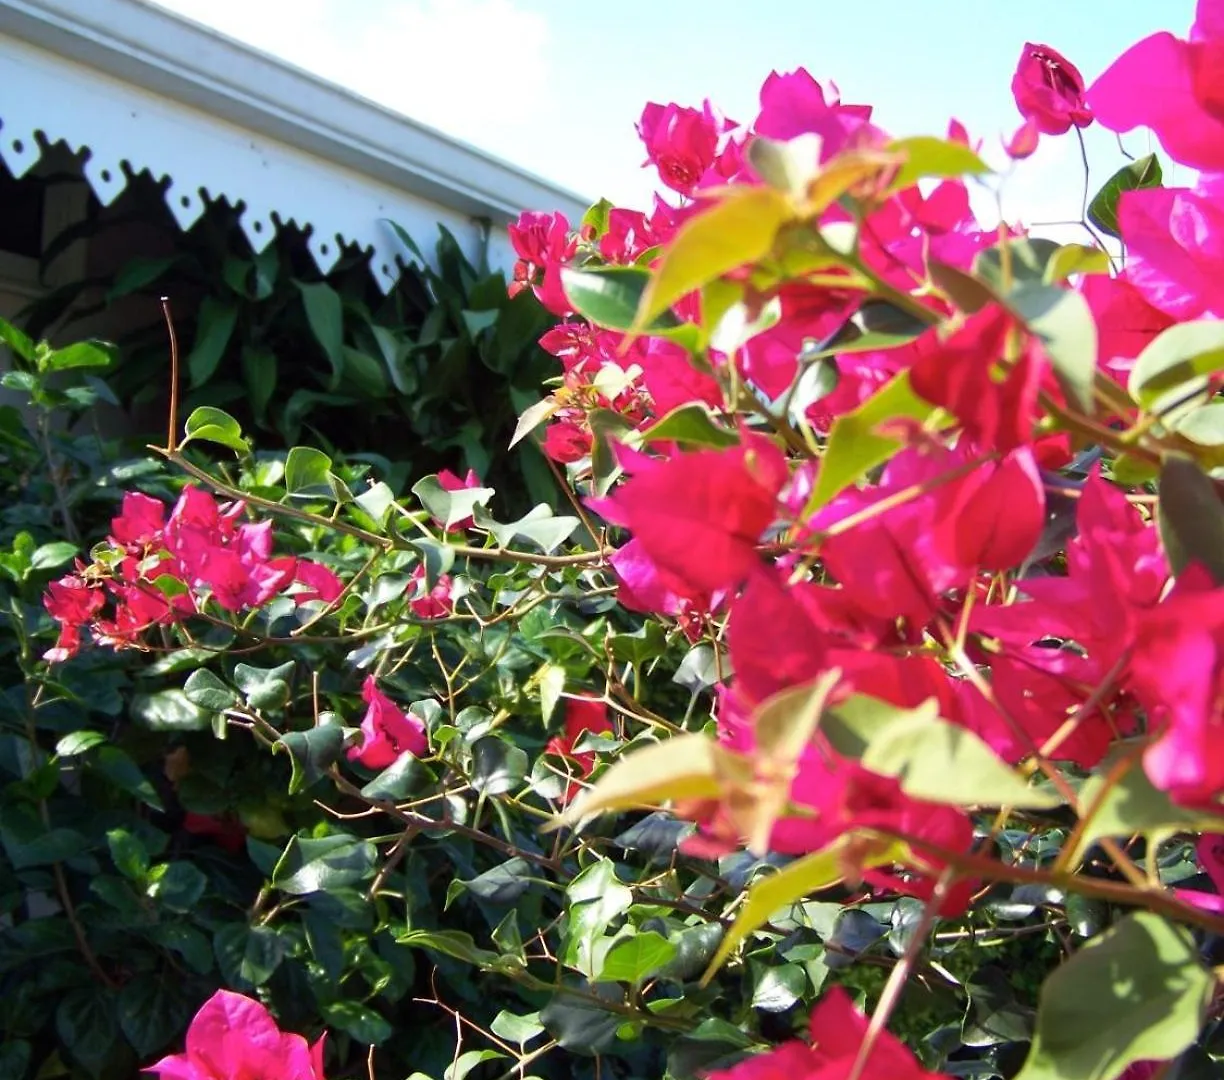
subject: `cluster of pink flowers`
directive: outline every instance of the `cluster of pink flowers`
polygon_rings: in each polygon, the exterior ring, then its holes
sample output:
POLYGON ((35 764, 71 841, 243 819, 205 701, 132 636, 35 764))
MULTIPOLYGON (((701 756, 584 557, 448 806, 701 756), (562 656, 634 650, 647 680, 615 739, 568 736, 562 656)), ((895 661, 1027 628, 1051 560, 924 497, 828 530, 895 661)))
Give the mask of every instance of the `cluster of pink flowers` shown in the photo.
MULTIPOLYGON (((874 280, 925 309, 934 325, 907 344, 836 355, 837 387, 807 407, 803 420, 818 436, 903 372, 914 392, 956 421, 942 432, 899 418, 886 433, 902 446, 878 476, 809 512, 821 461, 784 451, 776 440, 741 425, 738 446, 693 451, 655 442, 647 452, 613 444, 624 479, 590 506, 631 537, 612 558, 626 607, 670 617, 698 637, 713 618, 725 626, 730 678, 717 688, 722 741, 745 754, 754 750, 753 715, 768 698, 838 669, 837 699, 860 692, 908 709, 934 698, 942 717, 977 734, 1009 764, 1041 755, 1092 769, 1120 736, 1148 735, 1144 766, 1151 782, 1182 804, 1215 805, 1224 789, 1224 591, 1197 565, 1175 577, 1149 511, 1094 467, 1082 480, 1054 477, 1074 461, 1070 437, 1047 417, 1076 412, 1041 337, 991 297, 963 309, 927 284, 936 265, 969 274, 978 255, 1001 238, 975 221, 964 182, 947 178, 927 188, 909 187, 871 203, 857 230, 859 258, 874 280), (1054 481, 1078 502, 1064 573, 1011 576, 1034 559, 1051 511, 1046 492, 1054 481)), ((801 278, 744 290, 750 313, 773 303, 777 317, 748 341, 708 355, 714 369, 700 370, 673 337, 633 335, 590 325, 563 288, 563 268, 651 263, 684 226, 735 187, 767 183, 751 164, 750 141, 817 135, 819 162, 890 145, 868 107, 849 104, 802 70, 770 76, 761 89, 759 114, 745 129, 712 108, 648 105, 637 128, 664 186, 683 197, 675 204, 658 197, 650 214, 614 207, 601 235, 588 226, 575 236, 560 215, 525 214, 511 234, 521 260, 516 278, 562 319, 542 343, 561 362, 565 380, 554 396, 543 450, 582 478, 594 439, 591 412, 612 409, 633 428, 644 429, 677 405, 699 401, 722 410, 726 375, 775 401, 796 382, 804 343, 828 341, 860 309, 874 288, 833 267, 816 283, 801 278)), ((1025 124, 1011 150, 1097 122, 1117 131, 1148 124, 1175 160, 1200 168, 1224 168, 1224 125, 1210 60, 1224 41, 1224 0, 1201 0, 1189 42, 1159 34, 1129 51, 1090 88, 1072 63, 1048 46, 1026 44, 1011 87, 1025 124)), ((1097 370, 1123 389, 1136 355, 1177 321, 1224 313, 1224 177, 1204 173, 1193 189, 1148 189, 1123 192, 1117 214, 1128 257, 1120 273, 1089 273, 1060 286, 1080 293, 1097 326, 1097 370)), ((776 822, 768 846, 792 854, 817 850, 855 826, 891 830, 947 851, 968 852, 974 837, 969 813, 912 799, 896 779, 875 775, 818 738, 802 757, 790 796, 803 815, 776 822)), ((691 849, 714 854, 740 845, 743 836, 727 804, 715 801, 680 808, 703 825, 691 849)), ((941 862, 931 857, 923 874, 866 869, 862 878, 876 887, 928 897, 941 862)), ((671 308, 680 321, 701 321, 703 297, 693 292, 671 308)), ((821 228, 852 221, 852 211, 836 202, 818 217, 821 228)), ((973 889, 962 880, 943 910, 963 909, 973 889)), ((1138 413, 1119 407, 1097 424, 1133 423, 1138 413)), ((973 146, 962 125, 951 122, 947 139, 973 146)), ((750 266, 725 278, 748 283, 750 266)))
POLYGON ((140 493, 126 493, 120 515, 112 521, 109 549, 88 565, 78 560, 75 571, 50 585, 43 603, 60 627, 59 639, 45 657, 57 663, 77 653, 86 629, 97 644, 118 648, 140 647, 144 634, 153 627, 170 625, 203 609, 209 601, 232 615, 261 607, 275 596, 290 593, 298 605, 314 601, 333 603, 343 590, 340 580, 327 566, 292 556, 273 556, 272 521, 245 522, 246 505, 241 502, 220 505, 210 493, 189 485, 168 514, 164 502, 140 493))

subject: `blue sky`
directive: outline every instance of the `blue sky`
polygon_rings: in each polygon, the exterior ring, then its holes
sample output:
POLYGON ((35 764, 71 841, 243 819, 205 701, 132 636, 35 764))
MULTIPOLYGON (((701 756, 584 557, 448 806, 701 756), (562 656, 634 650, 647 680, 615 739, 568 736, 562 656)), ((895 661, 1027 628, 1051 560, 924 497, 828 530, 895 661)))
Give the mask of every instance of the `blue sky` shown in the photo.
MULTIPOLYGON (((1184 36, 1193 18, 1194 0, 782 0, 432 0, 159 0, 174 9, 517 164, 591 199, 606 196, 624 205, 645 205, 654 184, 632 126, 646 100, 696 105, 707 95, 730 116, 747 123, 755 117, 758 86, 769 73, 804 66, 818 79, 837 82, 844 100, 875 105, 877 123, 895 134, 942 133, 953 115, 987 143, 987 157, 997 161, 999 137, 1020 123, 1008 85, 1024 42, 1048 43, 1068 56, 1090 81, 1130 44, 1161 28, 1184 36)), ((1070 136, 1046 141, 1004 188, 1004 215, 1031 222, 1077 215, 1083 183, 1078 143, 1070 136)), ((1112 135, 1092 128, 1087 135, 1095 189, 1122 161, 1112 135)), ((1136 132, 1126 142, 1131 153, 1147 152, 1147 140, 1136 132)))

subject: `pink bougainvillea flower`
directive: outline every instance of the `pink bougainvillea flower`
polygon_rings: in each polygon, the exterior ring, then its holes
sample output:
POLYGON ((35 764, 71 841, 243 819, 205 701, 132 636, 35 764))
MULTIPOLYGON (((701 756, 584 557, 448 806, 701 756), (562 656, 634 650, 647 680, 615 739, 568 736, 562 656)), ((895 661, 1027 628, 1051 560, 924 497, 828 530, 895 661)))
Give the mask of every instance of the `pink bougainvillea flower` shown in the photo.
POLYGON ((1044 488, 1031 447, 1020 447, 999 461, 985 462, 968 474, 936 490, 939 507, 934 525, 936 547, 955 565, 1000 572, 1021 564, 1033 550, 1045 526, 1046 504, 1044 488))
MULTIPOLYGON (((602 734, 614 732, 614 727, 607 715, 607 705, 603 700, 587 695, 566 699, 564 734, 555 736, 546 745, 545 752, 576 763, 581 778, 587 778, 595 768, 596 756, 592 751, 575 752, 575 746, 586 733, 602 734)), ((561 801, 568 801, 576 795, 581 786, 575 781, 571 781, 561 801)))
POLYGON ((293 594, 293 598, 298 605, 317 600, 330 604, 340 597, 344 587, 338 576, 328 566, 305 559, 295 559, 291 579, 303 588, 293 594))
POLYGON ((1041 133, 1052 135, 1065 134, 1072 125, 1082 129, 1092 123, 1093 115, 1084 98, 1085 84, 1080 72, 1066 57, 1047 45, 1026 43, 1012 81, 1012 90, 1018 109, 1026 120, 1032 121, 1041 133))
POLYGON ((1173 891, 1179 898, 1200 908, 1218 914, 1224 914, 1224 835, 1216 834, 1202 834, 1196 845, 1196 853, 1201 867, 1211 880, 1215 888, 1215 892, 1205 892, 1200 890, 1176 889, 1173 891))
MULTIPOLYGON (((443 469, 437 475, 438 482, 444 491, 455 492, 470 489, 478 489, 484 486, 481 479, 475 471, 469 468, 465 476, 461 478, 449 469, 443 469)), ((470 515, 450 525, 450 531, 463 531, 472 527, 475 523, 470 515)), ((434 519, 438 527, 443 527, 443 523, 434 519)))
POLYGON ((424 723, 414 714, 406 714, 378 689, 374 675, 369 675, 363 685, 362 698, 369 705, 361 724, 362 741, 348 750, 348 758, 370 769, 382 769, 391 765, 405 752, 421 757, 427 753, 428 745, 424 723))
POLYGON ((200 1008, 188 1029, 184 1054, 169 1055, 143 1071, 156 1074, 164 1080, 243 1080, 324 1080, 323 1058, 325 1035, 311 1046, 301 1035, 282 1032, 265 1006, 255 1000, 227 990, 220 990, 200 1008))
POLYGON ((409 602, 409 608, 414 616, 423 619, 436 619, 448 617, 453 612, 453 582, 449 575, 440 575, 432 588, 427 588, 426 571, 423 564, 419 564, 413 569, 408 588, 413 595, 409 602))
POLYGON ((656 416, 661 417, 679 406, 694 402, 703 402, 713 407, 721 407, 724 395, 719 384, 712 374, 698 370, 691 362, 687 351, 675 343, 659 338, 637 338, 625 358, 625 362, 636 363, 642 370, 641 381, 650 394, 656 416))
POLYGON ((116 545, 124 547, 132 554, 160 545, 165 524, 165 506, 161 501, 138 492, 128 492, 124 495, 120 515, 112 520, 111 539, 116 545))
POLYGON ((648 158, 644 165, 654 165, 658 170, 660 178, 666 186, 682 195, 690 195, 702 177, 714 162, 722 125, 707 101, 702 111, 670 104, 647 103, 637 126, 637 131, 647 150, 648 158))
POLYGON ((753 127, 755 133, 773 139, 788 141, 804 134, 818 134, 822 139, 820 161, 824 162, 846 147, 852 140, 881 141, 884 134, 870 124, 872 110, 870 106, 842 105, 836 86, 830 83, 828 95, 817 81, 805 69, 783 74, 772 72, 760 90, 760 111, 753 127))
POLYGON ((756 548, 765 530, 774 521, 778 494, 788 478, 785 456, 771 441, 760 435, 745 433, 741 445, 722 450, 704 450, 661 458, 625 451, 621 459, 631 476, 610 497, 591 500, 592 507, 612 523, 626 527, 668 579, 668 588, 681 595, 707 594, 739 584, 759 562, 756 548))
POLYGON ((559 212, 553 213, 523 212, 515 224, 508 226, 511 243, 518 257, 508 291, 511 298, 528 287, 532 288, 538 300, 553 314, 566 317, 572 310, 560 284, 560 268, 573 257, 577 249, 577 238, 570 238, 568 219, 559 212))
POLYGON ((43 599, 44 606, 48 613, 60 626, 59 636, 55 645, 43 655, 45 659, 53 663, 63 662, 80 651, 81 633, 105 605, 105 595, 102 587, 91 584, 78 574, 70 574, 50 583, 43 599))
POLYGON ((921 397, 954 413, 968 437, 979 447, 1005 453, 1031 442, 1033 427, 1039 413, 1037 399, 1047 362, 1036 339, 1026 331, 1008 311, 993 302, 968 318, 961 327, 942 340, 936 327, 926 333, 917 346, 918 356, 911 370, 911 385, 921 397), (991 370, 1006 359, 1010 362, 1005 376, 999 381, 991 370))
POLYGON ((1224 215, 1214 183, 1201 181, 1199 189, 1153 188, 1124 192, 1118 203, 1119 229, 1128 249, 1125 278, 1151 306, 1177 321, 1224 314, 1224 215))
POLYGON ((1153 130, 1171 159, 1196 169, 1224 170, 1224 6, 1220 0, 1199 0, 1195 23, 1186 42, 1167 32, 1156 33, 1135 44, 1111 65, 1088 90, 1087 100, 1100 124, 1121 134, 1140 126, 1153 130))
MULTIPOLYGON (((787 1042, 765 1053, 751 1057, 727 1069, 710 1072, 706 1080, 845 1080, 857 1059, 869 1025, 869 1018, 858 1010, 842 987, 834 986, 824 992, 812 1013, 810 1024, 810 1044, 797 1040, 787 1042)), ((864 1080, 948 1080, 946 1074, 932 1073, 922 1067, 909 1049, 891 1033, 883 1031, 876 1040, 859 1077, 864 1080)))
POLYGON ((1084 277, 1078 288, 1089 306, 1098 329, 1098 367, 1123 385, 1127 382, 1135 358, 1160 332, 1173 324, 1174 318, 1151 305, 1129 280, 1102 274, 1091 274, 1084 277))
POLYGON ((1014 160, 1024 160, 1031 156, 1038 148, 1041 130, 1037 118, 1031 117, 1026 119, 1011 137, 1005 141, 1004 146, 1005 153, 1014 160))

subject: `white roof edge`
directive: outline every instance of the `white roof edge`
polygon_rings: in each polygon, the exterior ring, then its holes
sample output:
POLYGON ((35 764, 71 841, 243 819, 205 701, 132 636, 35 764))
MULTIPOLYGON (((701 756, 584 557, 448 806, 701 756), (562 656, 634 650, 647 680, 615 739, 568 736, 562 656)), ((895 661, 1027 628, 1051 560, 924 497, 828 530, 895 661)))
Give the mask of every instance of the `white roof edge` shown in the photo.
POLYGON ((575 223, 590 203, 578 195, 268 55, 142 0, 0 0, 0 32, 195 108, 474 217, 486 217, 501 226, 515 219, 522 210, 561 210, 575 223))

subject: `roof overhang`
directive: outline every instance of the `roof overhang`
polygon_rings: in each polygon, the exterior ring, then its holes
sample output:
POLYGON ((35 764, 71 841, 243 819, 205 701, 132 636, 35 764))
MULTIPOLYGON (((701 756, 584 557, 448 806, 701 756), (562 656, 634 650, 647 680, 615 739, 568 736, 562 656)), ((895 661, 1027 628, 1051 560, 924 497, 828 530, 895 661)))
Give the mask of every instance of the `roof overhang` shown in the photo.
POLYGON ((141 0, 0 0, 0 60, 6 75, 0 101, 0 155, 14 174, 23 175, 42 155, 39 139, 88 152, 84 172, 99 201, 108 205, 127 185, 127 169, 168 180, 165 199, 182 228, 188 227, 200 216, 206 199, 222 198, 245 207, 241 224, 255 251, 263 249, 283 223, 309 230, 311 252, 324 273, 338 260, 342 243, 372 250, 371 269, 384 290, 395 283, 405 251, 386 222, 394 221, 423 241, 442 223, 472 250, 488 238, 490 262, 505 266, 512 260, 504 227, 524 209, 560 210, 576 221, 587 205, 580 197, 298 69, 141 0))

